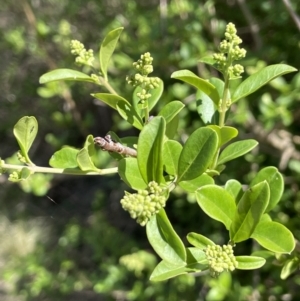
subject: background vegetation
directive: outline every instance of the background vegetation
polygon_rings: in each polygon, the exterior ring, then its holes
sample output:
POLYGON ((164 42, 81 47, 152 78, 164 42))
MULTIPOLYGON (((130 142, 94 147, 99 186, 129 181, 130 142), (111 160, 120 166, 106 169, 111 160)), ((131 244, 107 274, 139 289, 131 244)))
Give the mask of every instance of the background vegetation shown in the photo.
MULTIPOLYGON (((170 79, 170 74, 179 69, 187 68, 205 78, 210 73, 215 71, 198 62, 199 58, 216 50, 228 22, 234 22, 249 54, 243 62, 249 75, 268 64, 283 63, 299 68, 300 29, 284 1, 260 0, 197 1, 193 0, 150 1, 92 0, 87 1, 47 0, 12 0, 0 5, 1 54, 0 67, 0 134, 1 140, 0 157, 11 162, 16 162, 17 145, 12 132, 13 126, 21 116, 34 115, 39 120, 39 134, 30 154, 36 164, 47 167, 50 156, 64 144, 81 147, 87 135, 104 136, 110 129, 121 135, 135 134, 133 130, 107 107, 92 98, 89 93, 98 92, 92 84, 72 83, 53 83, 42 86, 37 82, 43 73, 56 68, 74 68, 74 58, 70 53, 69 46, 71 39, 78 39, 97 53, 101 41, 107 32, 119 26, 125 26, 110 68, 110 80, 120 94, 129 98, 133 90, 124 82, 134 60, 148 50, 154 58, 154 75, 163 79, 166 89, 160 105, 175 99, 183 100, 188 109, 183 110, 178 138, 182 140, 201 124, 196 109, 194 91, 180 82, 170 79)), ((1 175, 0 204, 0 300, 50 300, 175 300, 300 300, 300 277, 297 273, 285 280, 280 279, 280 257, 275 265, 270 261, 262 270, 220 275, 220 279, 212 279, 205 275, 182 276, 164 283, 151 283, 147 280, 157 260, 146 239, 144 230, 123 211, 119 203, 125 188, 118 176, 78 177, 35 175, 34 180, 20 185, 8 182, 6 175, 1 175)), ((277 166, 284 175, 286 187, 283 199, 276 208, 273 218, 288 226, 298 240, 300 236, 300 196, 299 192, 300 168, 300 78, 299 73, 280 78, 232 108, 232 125, 239 129, 240 137, 257 139, 261 144, 254 152, 228 165, 226 173, 219 179, 221 184, 230 178, 248 182, 258 170, 269 165, 277 166)), ((193 197, 177 189, 167 208, 170 219, 182 236, 193 230, 209 235, 215 242, 228 242, 219 223, 213 223, 200 216, 193 197)), ((104 167, 113 164, 105 153, 99 151, 99 164, 104 167)), ((293 12, 300 17, 300 5, 297 0, 290 0, 293 12)), ((250 252, 256 249, 257 245, 247 242, 243 247, 250 252)))

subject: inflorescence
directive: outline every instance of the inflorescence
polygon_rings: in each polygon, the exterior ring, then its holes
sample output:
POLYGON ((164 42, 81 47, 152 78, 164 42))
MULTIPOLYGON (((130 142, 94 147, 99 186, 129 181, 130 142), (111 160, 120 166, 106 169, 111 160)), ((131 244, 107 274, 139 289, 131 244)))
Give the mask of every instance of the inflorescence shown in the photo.
POLYGON ((242 43, 242 39, 236 34, 237 32, 235 25, 233 23, 229 23, 226 27, 225 40, 221 41, 220 46, 220 53, 216 53, 212 56, 216 61, 216 67, 223 73, 228 73, 230 79, 238 78, 245 71, 242 65, 238 64, 232 65, 233 61, 240 60, 246 56, 246 50, 238 46, 242 43))
POLYGON ((231 271, 235 270, 238 266, 238 263, 234 256, 233 249, 231 245, 223 245, 222 247, 218 245, 209 245, 204 251, 209 265, 210 273, 213 277, 217 277, 224 271, 231 271))
POLYGON ((92 49, 86 50, 84 46, 80 41, 76 40, 72 40, 70 45, 71 49, 71 53, 76 56, 75 61, 78 65, 84 65, 93 66, 94 56, 93 50, 92 49))
POLYGON ((137 221, 141 226, 145 226, 151 217, 152 216, 159 212, 161 208, 165 207, 166 201, 167 199, 165 194, 165 190, 161 187, 156 182, 152 181, 148 185, 147 189, 143 190, 139 190, 135 193, 131 194, 125 191, 125 196, 121 200, 121 204, 124 210, 128 211, 131 217, 137 221))
POLYGON ((134 87, 140 86, 142 88, 141 92, 137 93, 137 97, 141 100, 139 104, 143 106, 147 100, 151 97, 151 93, 149 91, 153 89, 158 87, 160 82, 159 78, 155 77, 148 77, 149 74, 153 72, 153 67, 152 65, 153 59, 148 51, 147 53, 143 54, 138 61, 133 63, 133 66, 136 72, 134 75, 128 76, 126 78, 127 83, 133 86, 134 87))

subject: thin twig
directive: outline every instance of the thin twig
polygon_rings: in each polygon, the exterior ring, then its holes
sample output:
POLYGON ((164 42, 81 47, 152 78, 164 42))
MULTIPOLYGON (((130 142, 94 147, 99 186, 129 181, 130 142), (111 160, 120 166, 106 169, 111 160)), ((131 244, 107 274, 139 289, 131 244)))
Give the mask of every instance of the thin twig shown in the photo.
POLYGON ((135 149, 125 146, 118 142, 116 142, 112 140, 110 135, 106 135, 104 138, 100 137, 95 137, 94 139, 94 143, 99 146, 102 150, 107 151, 118 153, 126 156, 137 157, 137 152, 135 149))

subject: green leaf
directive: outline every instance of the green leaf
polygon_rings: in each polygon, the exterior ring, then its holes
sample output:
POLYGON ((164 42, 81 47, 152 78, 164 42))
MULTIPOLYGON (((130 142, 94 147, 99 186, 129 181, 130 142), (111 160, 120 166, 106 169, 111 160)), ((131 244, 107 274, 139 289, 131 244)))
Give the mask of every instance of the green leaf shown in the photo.
POLYGON ((268 212, 276 206, 276 205, 280 200, 283 193, 284 187, 284 181, 282 175, 278 172, 277 168, 269 166, 260 170, 253 180, 251 182, 250 187, 251 187, 256 184, 265 180, 266 180, 269 185, 270 189, 270 198, 268 206, 266 210, 266 212, 268 212))
POLYGON ((186 251, 183 243, 180 238, 174 230, 164 210, 162 208, 157 215, 152 216, 150 220, 146 226, 146 231, 148 239, 151 245, 157 254, 165 261, 174 265, 185 265, 186 259, 186 251))
POLYGON ((295 258, 290 259, 286 261, 282 269, 280 276, 280 278, 284 280, 287 279, 290 275, 298 270, 299 270, 299 260, 296 256, 295 258))
POLYGON ((182 102, 178 101, 172 101, 164 106, 159 113, 158 116, 163 116, 166 121, 166 123, 168 123, 183 109, 185 105, 182 102))
POLYGON ((96 152, 95 148, 94 137, 92 135, 88 135, 86 139, 84 145, 84 149, 85 147, 88 151, 89 156, 92 157, 95 153, 96 152))
POLYGON ((114 51, 122 31, 123 31, 123 27, 119 27, 109 32, 104 39, 101 45, 99 53, 100 70, 103 75, 106 80, 107 78, 107 71, 109 62, 112 55, 114 51))
POLYGON ((295 240, 292 233, 283 225, 272 221, 263 221, 258 224, 251 236, 251 238, 255 239, 260 245, 269 250, 276 253, 285 253, 290 254, 294 250, 295 246, 295 240))
POLYGON ((216 112, 216 107, 214 104, 213 100, 203 92, 199 90, 196 93, 197 102, 196 100, 197 107, 197 111, 200 117, 204 124, 207 124, 214 123, 215 116, 216 112))
POLYGON ((215 77, 211 77, 209 80, 210 83, 215 86, 217 90, 219 95, 223 95, 224 88, 225 84, 221 79, 215 77))
POLYGON ((232 242, 237 243, 243 241, 247 239, 251 236, 260 220, 264 212, 268 205, 270 193, 268 182, 264 181, 248 189, 244 194, 238 204, 235 214, 234 218, 230 227, 230 238, 232 242))
POLYGON ((147 184, 151 181, 154 181, 160 184, 163 182, 163 154, 162 156, 164 134, 166 125, 163 117, 158 116, 154 118, 147 124, 144 127, 140 134, 138 142, 137 151, 137 159, 140 172, 144 180, 147 184))
POLYGON ((213 185, 207 185, 202 187, 196 191, 196 196, 198 204, 205 213, 212 218, 221 222, 225 225, 226 229, 229 229, 231 224, 234 217, 234 214, 236 210, 235 200, 233 199, 232 195, 228 193, 225 189, 219 186, 213 185))
POLYGON ((148 186, 147 185, 143 179, 140 172, 136 158, 132 158, 128 157, 129 158, 124 158, 119 161, 118 170, 119 174, 124 182, 130 187, 135 190, 144 189, 148 186))
POLYGON ((179 122, 179 115, 175 115, 173 119, 166 124, 166 130, 165 135, 170 139, 172 139, 175 135, 177 133, 179 122))
POLYGON ((240 183, 236 180, 230 180, 226 182, 225 186, 225 190, 229 192, 236 201, 236 205, 238 203, 244 192, 242 187, 241 183, 240 183))
POLYGON ((261 267, 265 264, 266 260, 264 258, 253 256, 235 256, 235 260, 236 259, 238 263, 238 268, 236 269, 243 270, 249 270, 256 269, 261 267))
POLYGON ((124 101, 119 101, 116 106, 117 109, 122 118, 127 121, 135 127, 140 130, 143 128, 143 123, 141 119, 137 113, 132 106, 128 103, 122 102, 124 101))
MULTIPOLYGON (((151 111, 158 101, 163 93, 164 87, 163 81, 159 79, 159 86, 155 88, 150 90, 149 92, 151 95, 149 99, 147 100, 148 102, 148 108, 149 112, 151 111)), ((144 117, 144 110, 139 107, 138 102, 141 100, 137 97, 137 93, 140 93, 143 89, 142 87, 138 86, 137 86, 134 91, 133 94, 133 106, 135 110, 139 115, 140 117, 144 117)))
POLYGON ((201 249, 202 250, 206 248, 207 246, 211 245, 211 246, 215 245, 215 243, 206 237, 200 234, 192 232, 191 232, 187 234, 187 239, 189 243, 197 248, 201 249))
POLYGON ((72 69, 55 69, 55 70, 48 72, 44 74, 40 77, 39 82, 41 84, 49 83, 50 82, 63 80, 78 81, 90 82, 94 83, 95 82, 93 78, 86 74, 72 69))
POLYGON ((193 193, 198 189, 203 186, 211 184, 214 184, 214 179, 210 176, 207 174, 205 173, 194 179, 186 181, 181 181, 179 184, 179 186, 185 190, 186 192, 193 193))
POLYGON ((218 165, 224 164, 226 162, 230 161, 247 153, 257 146, 258 142, 252 139, 246 139, 248 140, 239 141, 232 143, 225 148, 220 155, 219 159, 218 160, 218 165))
POLYGON ((207 127, 211 128, 212 129, 217 133, 219 140, 219 147, 223 146, 225 144, 234 138, 238 135, 238 130, 235 128, 229 126, 225 126, 221 127, 216 125, 208 125, 207 127))
POLYGON ((25 159, 27 163, 29 163, 33 164, 28 155, 28 152, 37 134, 38 130, 38 124, 36 118, 32 116, 23 116, 15 125, 13 131, 15 137, 19 145, 22 155, 25 159))
POLYGON ((199 128, 191 134, 185 143, 179 159, 178 172, 178 177, 177 182, 191 180, 199 176, 204 173, 211 163, 214 157, 217 150, 218 144, 218 138, 216 133, 212 130, 208 128, 199 128))
POLYGON ((130 103, 124 98, 118 95, 107 93, 93 93, 92 96, 108 105, 112 108, 116 110, 117 110, 117 104, 122 102, 130 106, 130 103))
POLYGON ((164 260, 163 260, 156 266, 152 273, 150 277, 150 280, 156 282, 160 281, 164 281, 168 279, 173 278, 180 275, 185 274, 187 273, 186 268, 186 264, 184 263, 177 265, 171 263, 164 260))
POLYGON ((164 143, 163 147, 163 151, 162 154, 163 158, 163 162, 164 170, 170 175, 177 175, 177 170, 179 158, 180 154, 182 150, 182 146, 179 142, 172 140, 168 140, 164 143))
POLYGON ((181 70, 173 73, 172 72, 171 78, 175 78, 187 83, 193 86, 202 91, 206 94, 212 99, 216 106, 218 106, 220 99, 220 97, 215 86, 210 83, 206 80, 202 79, 192 72, 188 70, 181 70))
POLYGON ((76 158, 79 151, 80 150, 70 147, 65 147, 60 150, 54 153, 50 159, 49 164, 51 167, 56 168, 64 168, 62 169, 69 168, 74 168, 78 167, 78 164, 76 158))
POLYGON ((274 64, 276 65, 271 65, 266 67, 254 74, 250 76, 239 85, 232 96, 232 102, 234 102, 251 94, 272 80, 279 76, 289 73, 297 71, 297 69, 293 67, 283 64, 274 64))
POLYGON ((78 152, 77 157, 77 162, 80 169, 84 171, 99 171, 99 170, 94 164, 90 156, 89 152, 87 148, 83 148, 78 152))

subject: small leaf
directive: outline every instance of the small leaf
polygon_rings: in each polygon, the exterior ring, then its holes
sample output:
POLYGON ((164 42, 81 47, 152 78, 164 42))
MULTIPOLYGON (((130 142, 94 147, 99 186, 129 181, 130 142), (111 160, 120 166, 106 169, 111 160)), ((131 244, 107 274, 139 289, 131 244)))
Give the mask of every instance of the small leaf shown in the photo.
POLYGON ((266 180, 269 185, 270 189, 270 198, 268 206, 266 210, 266 212, 268 212, 276 206, 276 205, 280 200, 283 193, 284 187, 284 181, 282 175, 278 172, 277 168, 269 166, 260 170, 253 180, 251 182, 250 187, 251 187, 256 184, 265 180, 266 180))
POLYGON ((238 203, 244 192, 242 187, 241 183, 240 183, 236 180, 230 180, 226 182, 225 186, 225 190, 229 192, 233 197, 236 201, 236 205, 238 203))
POLYGON ((199 128, 191 134, 185 143, 179 159, 178 173, 178 177, 177 182, 191 180, 199 176, 204 173, 211 163, 214 157, 217 150, 218 142, 217 134, 212 130, 208 128, 199 128))
POLYGON ((123 102, 126 104, 130 105, 130 103, 124 98, 120 96, 115 94, 105 93, 93 93, 92 96, 108 105, 112 108, 116 110, 117 110, 117 104, 123 102))
POLYGON ((165 130, 165 121, 163 117, 157 116, 151 120, 148 124, 146 124, 140 134, 138 142, 137 151, 137 159, 140 172, 144 180, 147 184, 151 181, 155 181, 159 184, 163 182, 163 157, 162 153, 163 147, 163 142, 165 130))
POLYGON ((123 27, 119 27, 109 32, 104 39, 101 45, 99 53, 100 70, 103 75, 106 80, 107 78, 107 71, 109 62, 112 55, 114 51, 122 31, 123 31, 123 27))
POLYGON ((179 184, 179 186, 185 190, 186 192, 193 193, 198 189, 203 186, 211 184, 214 184, 214 179, 210 176, 207 174, 205 173, 194 179, 186 181, 181 181, 179 184))
POLYGON ((214 123, 217 110, 216 111, 216 107, 214 103, 210 97, 202 91, 198 90, 196 93, 197 102, 196 100, 197 107, 197 111, 200 117, 204 124, 207 124, 214 123))
POLYGON ((250 76, 239 85, 232 96, 232 102, 234 102, 251 94, 272 80, 279 76, 289 73, 297 71, 297 69, 287 65, 283 64, 274 64, 276 65, 271 65, 266 67, 254 74, 250 76))
POLYGON ((64 168, 62 169, 69 168, 74 168, 78 167, 78 164, 76 158, 79 150, 71 147, 65 147, 60 150, 54 153, 50 159, 49 164, 51 167, 56 168, 64 168))
POLYGON ((260 220, 264 212, 267 207, 269 200, 270 192, 268 184, 265 180, 264 182, 259 183, 246 191, 240 200, 231 225, 230 228, 230 238, 232 242, 237 243, 245 240, 249 238, 252 234, 260 220))
POLYGON ((135 127, 140 130, 143 128, 143 123, 141 119, 134 109, 129 103, 125 103, 124 101, 119 101, 116 106, 117 110, 124 120, 128 121, 129 123, 135 127))
POLYGON ((186 271, 186 264, 184 263, 179 264, 181 265, 176 265, 171 263, 164 260, 163 260, 156 266, 152 273, 150 277, 150 280, 156 282, 160 281, 164 281, 168 279, 173 278, 180 275, 188 273, 186 271))
POLYGON ((177 175, 177 170, 179 158, 180 154, 182 150, 182 146, 179 142, 172 140, 168 140, 164 143, 163 148, 163 153, 162 151, 163 158, 163 162, 164 170, 170 175, 177 175))
POLYGON ((252 139, 248 139, 246 140, 234 142, 227 146, 222 152, 218 160, 218 165, 224 164, 226 162, 230 161, 247 153, 257 146, 258 142, 252 139))
POLYGON ((243 270, 249 270, 256 269, 261 267, 265 264, 266 260, 265 259, 261 257, 251 256, 235 256, 235 260, 236 259, 238 263, 238 268, 236 269, 243 270))
POLYGON ((83 148, 78 152, 77 157, 77 161, 79 168, 83 171, 99 171, 94 164, 90 156, 89 152, 87 148, 83 148))
POLYGON ((210 245, 211 246, 215 245, 215 243, 206 237, 202 235, 197 233, 192 232, 187 234, 187 239, 189 243, 197 248, 202 249, 202 250, 206 248, 206 247, 210 245))
POLYGON ((295 258, 290 259, 286 261, 282 269, 280 276, 280 278, 284 280, 287 279, 290 275, 298 270, 299 270, 299 260, 296 256, 295 258))
POLYGON ((137 162, 137 158, 124 158, 122 159, 121 159, 118 166, 118 170, 119 174, 124 182, 130 187, 135 190, 144 189, 148 186, 147 185, 143 179, 140 172, 137 162))
POLYGON ((48 72, 44 74, 40 77, 39 82, 41 84, 49 83, 50 82, 63 80, 78 81, 90 82, 94 83, 95 82, 93 78, 92 78, 86 74, 72 69, 55 69, 55 70, 48 72))
POLYGON ((28 152, 37 134, 38 130, 38 124, 36 118, 32 116, 25 116, 20 119, 15 125, 13 131, 14 135, 17 140, 18 143, 21 150, 22 155, 24 156, 27 163, 29 163, 33 164, 30 159, 28 155, 28 152))
POLYGON ((158 116, 163 116, 166 121, 166 123, 168 123, 184 108, 184 104, 182 102, 178 101, 172 101, 164 106, 159 113, 158 116))
POLYGON ((84 149, 85 147, 88 151, 89 156, 92 157, 95 153, 96 152, 95 148, 94 137, 92 135, 88 135, 86 139, 84 145, 84 149))
POLYGON ((183 243, 180 238, 174 230, 164 210, 162 208, 157 215, 152 216, 150 220, 146 226, 146 230, 148 239, 151 245, 157 254, 164 260, 176 266, 181 265, 185 265, 186 259, 186 251, 183 243))
POLYGON ((225 144, 234 138, 238 135, 238 130, 235 128, 229 126, 225 126, 221 127, 216 125, 208 125, 207 127, 211 128, 212 129, 217 133, 219 140, 219 147, 223 146, 225 144))
POLYGON ((171 78, 175 78, 183 81, 193 86, 202 91, 206 94, 212 99, 216 106, 218 106, 220 99, 220 97, 215 86, 214 86, 206 80, 202 79, 189 70, 179 70, 181 71, 176 71, 172 73, 171 78))
POLYGON ((251 236, 251 238, 255 239, 260 245, 269 250, 275 253, 285 253, 290 254, 294 250, 295 246, 295 240, 292 233, 283 225, 272 221, 263 221, 258 224, 251 236))
POLYGON ((179 115, 175 115, 173 119, 166 124, 166 130, 165 134, 169 139, 173 139, 177 132, 179 123, 179 115))
POLYGON ((212 218, 221 222, 225 225, 226 229, 229 229, 233 219, 236 208, 235 201, 231 195, 224 189, 218 186, 214 185, 207 185, 202 187, 196 191, 196 196, 198 204, 205 213, 212 218))

